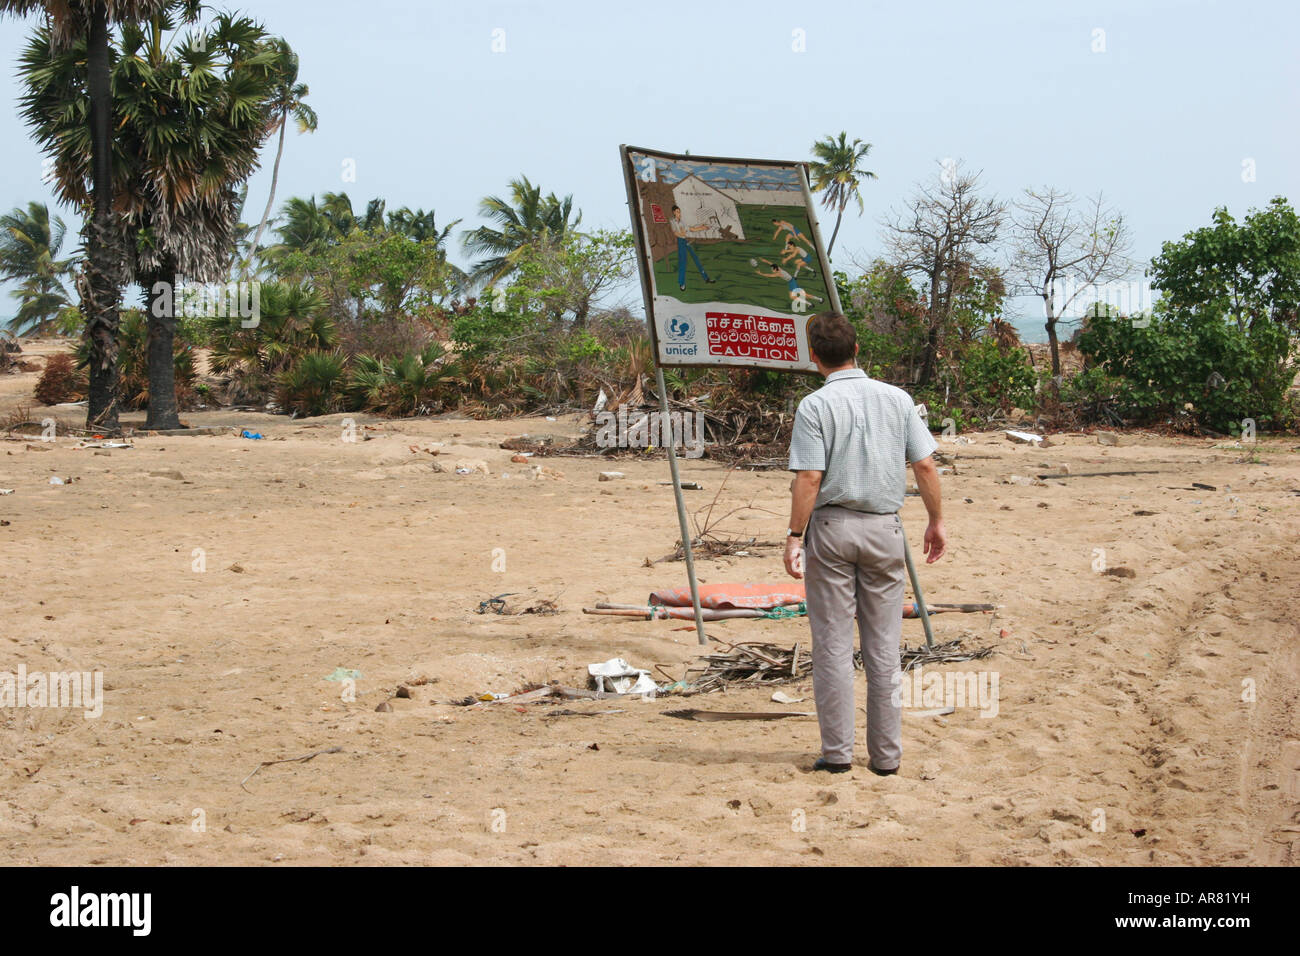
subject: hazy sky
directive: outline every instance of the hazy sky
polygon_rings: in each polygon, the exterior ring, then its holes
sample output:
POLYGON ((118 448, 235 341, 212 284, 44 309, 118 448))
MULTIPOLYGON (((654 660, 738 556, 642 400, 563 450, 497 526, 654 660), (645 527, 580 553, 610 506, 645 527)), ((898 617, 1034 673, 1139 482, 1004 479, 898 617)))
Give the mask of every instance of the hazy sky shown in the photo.
MULTIPOLYGON (((1288 0, 1264 3, 1181 0, 996 0, 992 2, 851 2, 847 0, 639 3, 538 0, 511 3, 398 0, 258 0, 228 7, 257 17, 295 46, 321 127, 315 134, 288 136, 277 198, 344 190, 360 210, 373 195, 475 225, 477 202, 523 172, 549 191, 573 194, 588 227, 628 225, 617 147, 622 143, 712 155, 806 160, 813 140, 843 130, 874 145, 868 165, 880 178, 864 184, 865 215, 851 208, 836 246, 837 266, 881 251, 880 216, 951 156, 980 171, 987 189, 1007 198, 1029 185, 1050 185, 1087 195, 1100 190, 1131 222, 1138 257, 1148 259, 1162 243, 1206 222, 1219 204, 1238 215, 1278 194, 1300 200, 1300 5, 1288 0), (342 179, 348 161, 355 162, 355 183, 342 179)), ((41 182, 41 158, 16 114, 15 58, 35 19, 0 24, 5 96, 11 108, 0 111, 4 164, 0 209, 51 196, 41 182)), ((250 186, 248 217, 259 215, 269 184, 274 141, 250 186)), ((834 217, 822 214, 827 239, 834 217)))

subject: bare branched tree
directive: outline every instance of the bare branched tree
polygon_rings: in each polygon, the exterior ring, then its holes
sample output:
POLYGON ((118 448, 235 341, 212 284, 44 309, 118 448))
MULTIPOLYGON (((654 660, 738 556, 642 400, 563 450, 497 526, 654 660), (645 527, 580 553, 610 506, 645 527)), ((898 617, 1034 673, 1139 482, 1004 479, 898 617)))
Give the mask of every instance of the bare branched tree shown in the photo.
POLYGON ((991 265, 986 252, 996 241, 1007 209, 996 198, 979 196, 979 173, 963 172, 959 163, 945 163, 937 180, 918 183, 915 193, 901 212, 894 212, 882 223, 889 235, 891 261, 906 274, 922 276, 927 295, 926 340, 921 369, 916 384, 926 386, 933 380, 943 340, 952 323, 954 305, 979 271, 991 265))
POLYGON ((1123 215, 1105 206, 1101 193, 1079 203, 1071 194, 1051 188, 1028 189, 1014 205, 1012 216, 1012 246, 1008 268, 1016 294, 1031 294, 1042 298, 1055 384, 1059 387, 1061 373, 1057 326, 1068 309, 1086 295, 1096 295, 1101 284, 1125 279, 1134 269, 1129 257, 1130 237, 1123 215))

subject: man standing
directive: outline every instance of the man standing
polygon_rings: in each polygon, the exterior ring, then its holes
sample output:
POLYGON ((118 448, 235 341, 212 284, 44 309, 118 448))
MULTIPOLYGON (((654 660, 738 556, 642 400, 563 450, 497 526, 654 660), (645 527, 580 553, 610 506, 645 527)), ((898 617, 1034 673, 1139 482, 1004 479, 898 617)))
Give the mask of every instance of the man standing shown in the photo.
POLYGON ((823 753, 813 768, 839 774, 852 768, 855 725, 853 651, 853 621, 856 613, 868 686, 867 743, 870 769, 881 776, 896 773, 901 759, 901 710, 893 701, 899 678, 905 563, 900 511, 906 490, 906 465, 910 463, 930 520, 923 540, 928 564, 938 560, 946 550, 937 468, 930 456, 937 447, 906 391, 872 379, 856 367, 857 333, 842 313, 822 312, 808 319, 807 336, 812 359, 826 384, 800 402, 794 422, 789 467, 794 473, 791 514, 784 560, 787 571, 796 579, 807 574, 806 595, 812 638, 813 680, 823 753))
POLYGON ((694 248, 689 244, 688 237, 691 232, 705 231, 710 227, 706 224, 700 224, 689 228, 682 219, 682 214, 679 206, 673 205, 671 211, 671 220, 669 224, 677 242, 678 274, 679 289, 685 291, 686 271, 686 257, 689 255, 706 283, 712 283, 716 281, 707 275, 694 248))

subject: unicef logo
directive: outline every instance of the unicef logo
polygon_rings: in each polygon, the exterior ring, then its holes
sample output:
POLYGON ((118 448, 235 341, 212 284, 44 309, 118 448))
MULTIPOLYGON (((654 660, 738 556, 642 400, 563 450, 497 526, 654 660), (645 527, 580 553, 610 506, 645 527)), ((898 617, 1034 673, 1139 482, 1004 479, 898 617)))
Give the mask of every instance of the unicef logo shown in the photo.
POLYGON ((670 321, 667 326, 667 335, 670 340, 680 342, 690 340, 693 336, 693 326, 684 316, 676 315, 670 321))

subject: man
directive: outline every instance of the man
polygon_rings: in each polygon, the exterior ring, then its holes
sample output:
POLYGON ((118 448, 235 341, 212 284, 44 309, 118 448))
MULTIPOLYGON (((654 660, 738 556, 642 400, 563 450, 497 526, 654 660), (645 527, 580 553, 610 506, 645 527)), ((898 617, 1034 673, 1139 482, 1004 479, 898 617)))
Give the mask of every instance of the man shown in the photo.
POLYGON ((787 231, 791 234, 789 239, 799 241, 811 246, 811 240, 804 234, 792 223, 786 220, 781 220, 774 217, 771 221, 776 226, 776 230, 773 235, 772 239, 775 240, 779 237, 782 231, 787 231))
POLYGON ((870 770, 879 775, 896 774, 901 758, 901 710, 892 700, 899 678, 905 559, 899 511, 906 491, 906 463, 910 463, 929 518, 923 544, 928 564, 940 559, 946 548, 937 469, 931 456, 937 446, 906 391, 872 379, 856 367, 857 333, 842 313, 822 312, 808 319, 807 336, 812 358, 826 384, 800 402, 794 422, 789 467, 794 473, 791 514, 784 560, 787 571, 795 578, 806 576, 807 607, 812 636, 813 681, 823 751, 813 769, 839 773, 851 770, 854 744, 853 620, 856 613, 868 686, 867 744, 870 770))
POLYGON ((805 268, 813 273, 808 251, 788 238, 783 249, 782 264, 788 266, 793 260, 795 267, 795 278, 805 268))
MULTIPOLYGON (((766 258, 762 260, 769 267, 769 271, 765 272, 760 269, 755 269, 757 275, 772 278, 779 278, 786 281, 789 297, 796 312, 802 312, 806 310, 808 298, 814 299, 819 302, 823 301, 821 297, 813 295, 800 287, 796 277, 783 268, 776 265, 766 258)), ((750 262, 756 263, 757 259, 750 262)))
POLYGON ((710 227, 706 224, 700 224, 689 228, 683 221, 680 207, 674 204, 671 209, 671 217, 670 226, 677 242, 678 272, 678 282, 680 290, 685 291, 686 269, 686 256, 689 255, 706 283, 713 283, 717 281, 708 276, 703 267, 696 252, 688 241, 689 232, 705 231, 710 227))

